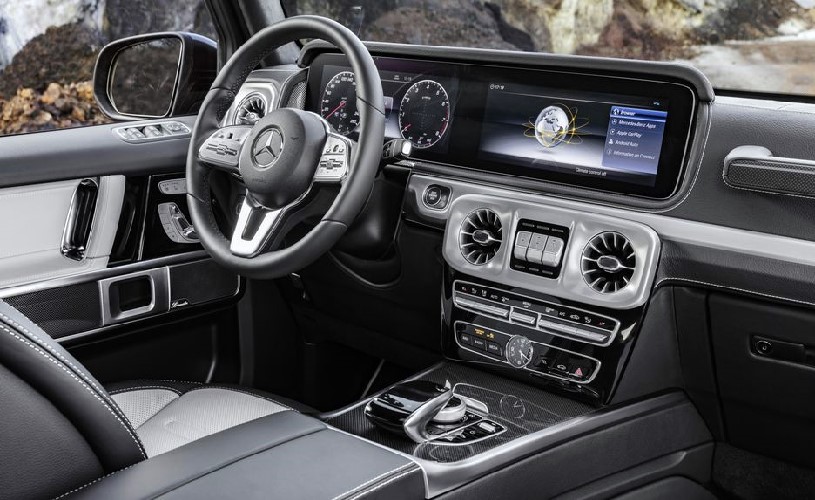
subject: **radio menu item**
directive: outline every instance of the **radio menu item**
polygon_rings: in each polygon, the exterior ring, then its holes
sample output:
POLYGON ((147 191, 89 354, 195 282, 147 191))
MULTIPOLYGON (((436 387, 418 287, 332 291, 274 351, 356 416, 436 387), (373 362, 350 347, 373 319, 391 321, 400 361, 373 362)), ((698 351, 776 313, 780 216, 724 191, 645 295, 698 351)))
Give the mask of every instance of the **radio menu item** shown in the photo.
POLYGON ((619 106, 611 106, 606 145, 602 161, 602 166, 621 170, 629 169, 633 166, 641 166, 643 170, 656 172, 662 146, 664 132, 668 113, 660 110, 634 108, 619 106))

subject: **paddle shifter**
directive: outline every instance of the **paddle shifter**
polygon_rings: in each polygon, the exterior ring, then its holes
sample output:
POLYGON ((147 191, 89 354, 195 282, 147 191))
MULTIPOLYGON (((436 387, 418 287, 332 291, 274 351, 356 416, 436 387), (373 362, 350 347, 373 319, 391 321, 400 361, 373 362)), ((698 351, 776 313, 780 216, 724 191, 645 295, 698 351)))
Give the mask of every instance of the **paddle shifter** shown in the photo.
POLYGON ((365 415, 374 424, 388 431, 406 436, 418 444, 436 440, 440 443, 465 443, 503 432, 504 428, 499 424, 487 419, 488 409, 485 404, 474 399, 455 394, 449 382, 442 386, 431 381, 418 380, 400 383, 370 400, 365 409, 365 415))

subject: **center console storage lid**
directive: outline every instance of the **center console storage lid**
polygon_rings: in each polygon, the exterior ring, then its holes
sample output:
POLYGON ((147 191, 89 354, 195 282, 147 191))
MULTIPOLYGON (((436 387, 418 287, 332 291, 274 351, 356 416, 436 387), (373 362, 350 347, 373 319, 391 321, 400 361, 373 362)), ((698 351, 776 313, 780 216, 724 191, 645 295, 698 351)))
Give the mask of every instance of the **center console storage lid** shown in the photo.
POLYGON ((317 420, 292 411, 286 411, 249 422, 139 463, 72 492, 67 498, 105 499, 182 498, 304 499, 387 498, 392 499, 425 498, 425 487, 423 473, 419 466, 405 456, 331 428, 317 420))

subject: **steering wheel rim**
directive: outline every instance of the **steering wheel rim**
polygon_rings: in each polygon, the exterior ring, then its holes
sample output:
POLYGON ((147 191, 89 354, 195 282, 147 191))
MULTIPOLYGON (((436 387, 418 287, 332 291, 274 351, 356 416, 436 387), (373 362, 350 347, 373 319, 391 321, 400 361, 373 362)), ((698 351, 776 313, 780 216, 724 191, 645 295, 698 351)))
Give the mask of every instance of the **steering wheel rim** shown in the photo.
MULTIPOLYGON (((186 167, 187 198, 193 224, 205 249, 220 264, 246 276, 268 279, 282 277, 305 267, 330 250, 337 242, 362 210, 371 191, 380 160, 385 126, 384 102, 380 78, 372 58, 363 44, 352 32, 335 21, 317 16, 295 16, 266 28, 254 35, 233 55, 220 72, 202 104, 192 132, 186 167), (201 158, 202 147, 220 131, 219 125, 247 77, 258 64, 275 50, 286 43, 309 38, 326 40, 339 48, 349 60, 357 86, 356 102, 360 117, 360 140, 351 153, 346 177, 334 202, 316 226, 292 246, 254 255, 235 255, 230 241, 219 228, 212 211, 212 201, 209 182, 212 172, 217 169, 201 158)), ((313 113, 299 111, 293 119, 302 121, 305 128, 315 132, 313 113)), ((253 128, 249 136, 245 137, 238 155, 243 162, 243 148, 252 146, 251 138, 258 139, 266 131, 253 128)), ((280 128, 279 123, 290 123, 280 115, 256 126, 280 128)), ((300 162, 293 173, 300 177, 308 174, 308 168, 317 168, 300 162)), ((279 207, 267 208, 255 202, 261 209, 274 210, 279 207)), ((275 163, 268 171, 273 171, 279 166, 275 163)), ((270 115, 282 110, 291 108, 277 108, 270 115)), ((337 137, 328 130, 326 137, 337 137)), ((297 138, 290 134, 293 142, 297 138)))

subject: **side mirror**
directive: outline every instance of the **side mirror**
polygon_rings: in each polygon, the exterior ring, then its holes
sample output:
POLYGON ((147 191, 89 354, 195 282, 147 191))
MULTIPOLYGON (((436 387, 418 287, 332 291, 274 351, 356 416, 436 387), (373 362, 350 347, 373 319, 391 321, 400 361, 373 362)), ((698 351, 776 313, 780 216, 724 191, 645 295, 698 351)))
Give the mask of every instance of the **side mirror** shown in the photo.
POLYGON ((217 44, 208 38, 191 33, 177 32, 166 32, 140 35, 115 41, 105 46, 99 53, 94 74, 94 93, 101 110, 114 120, 124 120, 162 118, 196 113, 217 74, 217 44))

